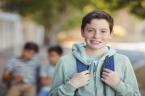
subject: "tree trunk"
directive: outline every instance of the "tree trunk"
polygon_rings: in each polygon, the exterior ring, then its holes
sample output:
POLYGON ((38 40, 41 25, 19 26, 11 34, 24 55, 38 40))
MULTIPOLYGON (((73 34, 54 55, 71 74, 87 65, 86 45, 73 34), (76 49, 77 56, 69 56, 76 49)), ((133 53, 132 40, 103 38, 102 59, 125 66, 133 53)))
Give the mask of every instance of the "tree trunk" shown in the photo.
POLYGON ((48 46, 48 45, 52 46, 50 45, 56 45, 58 43, 57 34, 57 30, 52 27, 53 28, 45 27, 45 31, 44 44, 48 46))
POLYGON ((63 12, 65 13, 62 13, 59 17, 58 21, 54 24, 50 26, 49 25, 49 24, 45 26, 45 31, 44 44, 48 46, 49 44, 50 46, 53 45, 59 44, 58 43, 57 33, 61 31, 60 30, 62 26, 69 18, 69 15, 68 17, 67 12, 63 12))

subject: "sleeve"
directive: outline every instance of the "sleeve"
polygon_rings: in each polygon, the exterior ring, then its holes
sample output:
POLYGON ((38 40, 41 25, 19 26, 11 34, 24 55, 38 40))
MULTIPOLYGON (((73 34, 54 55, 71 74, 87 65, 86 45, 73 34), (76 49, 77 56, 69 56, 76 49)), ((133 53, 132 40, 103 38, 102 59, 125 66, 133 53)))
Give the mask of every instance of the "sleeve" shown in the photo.
POLYGON ((45 65, 41 65, 40 68, 40 75, 39 73, 40 77, 47 77, 48 75, 47 69, 48 71, 49 69, 47 68, 49 67, 45 65))
POLYGON ((7 64, 5 64, 4 68, 8 70, 12 71, 14 66, 15 60, 16 59, 13 59, 9 60, 7 64))
POLYGON ((75 89, 72 85, 71 86, 65 78, 66 72, 65 74, 64 63, 62 59, 61 59, 57 65, 57 66, 54 77, 54 82, 53 82, 51 90, 49 96, 74 96, 74 95, 76 88, 75 89))
POLYGON ((113 89, 117 91, 118 94, 121 94, 118 96, 141 96, 139 90, 138 85, 135 74, 129 59, 127 58, 126 57, 125 64, 125 72, 124 70, 125 75, 124 80, 120 81, 120 83, 116 86, 113 87, 113 89))

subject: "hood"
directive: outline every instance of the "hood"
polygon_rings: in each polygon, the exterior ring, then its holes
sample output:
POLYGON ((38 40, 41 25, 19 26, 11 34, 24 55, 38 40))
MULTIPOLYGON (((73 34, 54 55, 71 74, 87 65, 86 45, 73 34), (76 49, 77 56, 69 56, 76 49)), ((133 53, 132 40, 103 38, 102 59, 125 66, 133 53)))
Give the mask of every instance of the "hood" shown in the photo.
MULTIPOLYGON (((83 63, 87 65, 88 65, 92 64, 92 60, 94 60, 94 58, 88 58, 88 56, 87 56, 85 51, 86 45, 85 43, 76 43, 78 44, 74 44, 72 48, 72 53, 75 58, 79 60, 83 63)), ((100 60, 104 60, 106 56, 111 56, 115 54, 116 52, 117 51, 113 49, 109 46, 106 46, 105 52, 104 55, 100 58, 98 59, 100 60)), ((96 60, 98 60, 97 58, 96 60)))

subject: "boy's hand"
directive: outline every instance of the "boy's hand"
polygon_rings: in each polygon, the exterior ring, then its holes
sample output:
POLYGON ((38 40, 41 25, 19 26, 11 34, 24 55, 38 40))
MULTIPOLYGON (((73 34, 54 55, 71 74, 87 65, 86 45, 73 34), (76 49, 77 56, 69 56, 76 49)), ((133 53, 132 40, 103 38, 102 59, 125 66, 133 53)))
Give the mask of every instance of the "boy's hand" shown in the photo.
POLYGON ((50 77, 43 77, 39 78, 41 79, 41 84, 45 86, 51 85, 53 83, 53 79, 50 77))
POLYGON ((21 75, 15 75, 14 78, 15 81, 22 81, 23 79, 21 75))
POLYGON ((102 79, 101 77, 102 81, 111 86, 117 86, 115 85, 119 84, 120 80, 120 77, 118 73, 114 71, 108 69, 104 69, 102 73, 102 79))
POLYGON ((70 84, 76 88, 79 88, 84 86, 88 84, 90 79, 90 74, 88 70, 78 73, 75 73, 71 79, 69 81, 70 84))

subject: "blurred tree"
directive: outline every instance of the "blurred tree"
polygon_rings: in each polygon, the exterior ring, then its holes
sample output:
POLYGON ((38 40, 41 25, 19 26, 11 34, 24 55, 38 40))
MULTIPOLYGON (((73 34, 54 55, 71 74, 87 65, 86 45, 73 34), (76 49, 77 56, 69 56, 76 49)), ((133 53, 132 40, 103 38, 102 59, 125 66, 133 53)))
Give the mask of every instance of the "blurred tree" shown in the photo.
POLYGON ((61 25, 63 25, 69 18, 69 16, 73 15, 73 10, 78 9, 80 9, 84 7, 88 2, 87 0, 42 0, 44 1, 36 0, 3 0, 1 8, 5 11, 14 12, 19 14, 24 17, 32 18, 39 23, 44 25, 45 29, 45 43, 50 44, 54 44, 58 41, 56 41, 56 36, 55 36, 57 32, 61 29, 61 25))
POLYGON ((28 17, 33 19, 39 23, 44 25, 45 29, 45 40, 44 40, 46 44, 55 44, 57 41, 56 37, 56 33, 62 29, 67 29, 76 25, 83 15, 84 14, 92 10, 99 9, 104 10, 110 13, 114 11, 124 7, 127 7, 131 10, 129 11, 140 17, 144 18, 145 16, 145 1, 143 0, 42 0, 44 1, 36 0, 3 0, 1 6, 2 4, 1 8, 5 11, 14 12, 18 13, 22 16, 24 17, 28 17))

